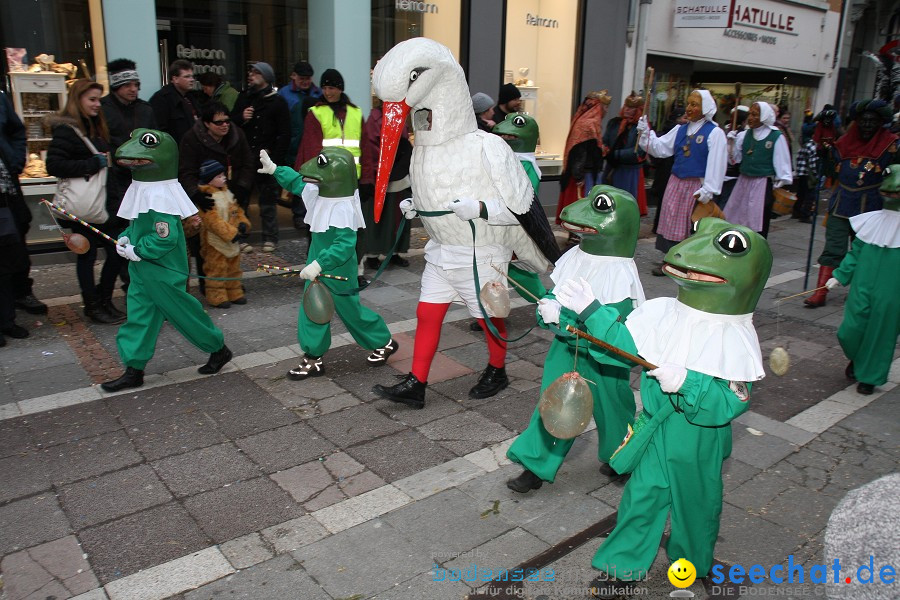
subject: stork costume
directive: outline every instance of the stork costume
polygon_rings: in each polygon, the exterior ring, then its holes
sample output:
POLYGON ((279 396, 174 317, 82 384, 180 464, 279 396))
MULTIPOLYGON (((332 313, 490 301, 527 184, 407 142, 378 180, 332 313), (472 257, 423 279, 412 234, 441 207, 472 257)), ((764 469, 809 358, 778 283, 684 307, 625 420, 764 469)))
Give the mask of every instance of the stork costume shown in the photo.
MULTIPOLYGON (((593 188, 587 197, 563 209, 559 216, 567 230, 582 233, 580 244, 566 252, 559 260, 551 277, 557 286, 571 279, 586 278, 596 298, 616 311, 624 320, 645 298, 633 258, 640 225, 639 205, 629 193, 611 186, 599 185, 593 188)), ((587 381, 592 393, 594 419, 597 426, 599 461, 607 463, 634 420, 635 400, 629 384, 629 367, 601 363, 587 355, 585 343, 572 336, 556 334, 545 361, 541 392, 576 364, 579 372, 587 381), (576 349, 581 351, 576 363, 576 349)), ((557 439, 545 429, 539 410, 535 409, 528 427, 509 447, 507 457, 525 467, 522 474, 506 483, 509 488, 521 493, 541 487, 543 481, 553 481, 575 439, 557 439)), ((584 328, 577 315, 561 307, 551 291, 538 307, 539 324, 547 329, 547 323, 555 323, 563 331, 566 325, 584 328)))
MULTIPOLYGON (((398 44, 377 63, 373 76, 374 91, 384 101, 380 161, 376 190, 376 219, 380 218, 388 176, 407 113, 411 110, 415 139, 410 168, 413 199, 400 205, 409 218, 418 213, 430 238, 425 250, 426 267, 422 277, 412 371, 402 383, 391 387, 374 386, 374 394, 422 409, 427 378, 440 338, 441 324, 451 302, 462 302, 487 332, 478 303, 473 267, 473 253, 480 284, 506 281, 492 266, 505 272, 514 251, 522 266, 536 272, 545 272, 559 253, 548 222, 514 153, 500 137, 478 130, 465 75, 448 48, 430 39, 416 38, 398 44), (525 228, 529 226, 534 242, 525 228)), ((489 363, 470 395, 481 398, 492 396, 509 384, 504 368, 506 344, 488 333, 489 363)), ((499 333, 505 336, 505 327, 501 318, 491 318, 499 333)))
MULTIPOLYGON (((640 388, 644 411, 618 451, 635 458, 626 470, 634 469, 619 506, 617 525, 596 553, 591 565, 607 573, 595 595, 608 598, 619 592, 610 581, 644 579, 656 556, 667 519, 671 514, 671 534, 666 547, 669 560, 685 558, 695 565, 697 578, 706 576, 710 570, 722 506, 722 462, 731 453, 731 421, 747 410, 751 384, 764 376, 758 339, 751 318, 769 273, 773 257, 765 239, 748 228, 710 217, 698 221, 698 232, 668 251, 663 270, 679 284, 678 298, 658 298, 645 302, 622 323, 615 308, 598 304, 588 283, 570 280, 557 288, 557 299, 565 307, 576 312, 590 334, 626 351, 640 356, 659 367, 642 374, 640 388)), ((593 357, 603 364, 620 364, 622 360, 596 346, 590 346, 593 357)), ((614 453, 610 465, 620 470, 614 453)))
POLYGON ((791 184, 793 180, 791 158, 787 141, 778 129, 774 128, 775 112, 767 102, 756 102, 751 106, 747 122, 750 129, 739 132, 728 132, 728 138, 736 139, 729 159, 732 164, 740 163, 740 175, 725 207, 724 215, 728 222, 747 226, 766 237, 768 232, 768 213, 771 205, 772 189, 791 184))
POLYGON ((117 252, 129 260, 130 283, 127 298, 127 320, 120 328, 116 337, 119 354, 126 367, 125 373, 116 380, 102 384, 103 390, 114 391, 143 385, 143 368, 153 356, 158 335, 164 321, 168 322, 195 346, 211 354, 208 363, 199 369, 200 374, 216 374, 231 358, 233 353, 225 346, 223 332, 215 326, 197 299, 186 292, 188 273, 187 251, 181 220, 198 212, 177 180, 178 150, 173 138, 167 133, 146 129, 136 129, 116 153, 117 163, 133 170, 133 180, 123 199, 117 216, 131 222, 118 238, 117 252))

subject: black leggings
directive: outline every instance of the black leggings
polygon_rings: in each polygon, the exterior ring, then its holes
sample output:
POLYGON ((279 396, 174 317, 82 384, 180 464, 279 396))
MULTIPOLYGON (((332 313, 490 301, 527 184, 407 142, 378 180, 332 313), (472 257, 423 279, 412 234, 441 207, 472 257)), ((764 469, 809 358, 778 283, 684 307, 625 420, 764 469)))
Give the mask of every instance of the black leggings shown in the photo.
MULTIPOLYGON (((87 298, 92 298, 110 295, 120 271, 127 260, 118 255, 113 244, 77 222, 71 225, 72 232, 83 235, 90 242, 90 248, 86 253, 77 255, 76 266, 77 277, 82 294, 87 298), (97 252, 102 246, 106 251, 106 258, 101 270, 99 287, 95 284, 94 268, 97 258, 97 252)), ((121 232, 116 228, 97 227, 114 238, 121 232)))

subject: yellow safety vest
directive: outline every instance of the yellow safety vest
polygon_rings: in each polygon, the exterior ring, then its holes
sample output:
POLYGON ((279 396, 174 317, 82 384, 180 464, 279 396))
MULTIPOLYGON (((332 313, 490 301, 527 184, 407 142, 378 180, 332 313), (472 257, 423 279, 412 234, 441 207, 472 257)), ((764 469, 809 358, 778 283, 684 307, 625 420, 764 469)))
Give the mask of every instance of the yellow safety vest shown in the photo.
POLYGON ((336 118, 330 106, 320 105, 309 108, 320 123, 323 135, 323 147, 342 147, 349 151, 354 157, 357 169, 357 175, 360 176, 361 172, 360 158, 361 154, 360 142, 362 131, 362 114, 360 109, 351 105, 346 105, 346 114, 342 128, 341 122, 336 118))

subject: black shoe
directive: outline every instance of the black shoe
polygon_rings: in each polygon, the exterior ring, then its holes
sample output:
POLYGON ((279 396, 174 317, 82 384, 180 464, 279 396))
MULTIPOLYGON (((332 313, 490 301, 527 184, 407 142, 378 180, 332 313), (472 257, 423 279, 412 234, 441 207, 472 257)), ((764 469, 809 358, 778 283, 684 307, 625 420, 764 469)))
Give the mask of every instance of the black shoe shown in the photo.
POLYGON ((245 305, 247 304, 247 300, 245 296, 242 297, 238 299, 232 300, 231 299, 231 303, 235 305, 245 305))
POLYGON ((401 382, 393 386, 386 387, 379 384, 372 387, 372 392, 381 397, 396 402, 408 405, 416 409, 422 409, 425 405, 425 394, 427 383, 420 381, 410 372, 401 382))
POLYGON ((481 326, 479 322, 477 320, 470 323, 469 330, 475 332, 481 332, 483 331, 481 326))
POLYGON ((212 308, 225 309, 231 308, 232 303, 231 302, 226 300, 218 304, 210 304, 211 309, 212 308))
POLYGON ((288 372, 288 378, 296 381, 305 379, 309 377, 315 377, 324 375, 324 369, 323 362, 321 357, 317 357, 304 356, 303 361, 296 367, 288 372))
POLYGON ((477 384, 470 390, 469 395, 472 398, 481 399, 491 397, 495 395, 509 385, 509 380, 505 371, 505 367, 499 368, 489 365, 483 372, 477 384))
POLYGON ((233 355, 232 351, 224 344, 221 349, 211 354, 209 359, 206 365, 202 366, 198 369, 198 373, 203 374, 214 374, 218 372, 232 359, 233 355))
POLYGON ((611 478, 615 478, 619 477, 619 473, 618 473, 607 463, 602 463, 599 468, 599 472, 603 475, 611 478))
POLYGON ((4 335, 16 339, 23 339, 29 337, 29 331, 25 328, 16 324, 10 326, 1 330, 4 335))
POLYGON ((656 277, 660 277, 665 276, 665 274, 663 270, 662 271, 663 263, 661 263, 655 267, 651 270, 651 275, 656 277))
POLYGON ((120 319, 124 322, 127 318, 126 313, 118 309, 113 302, 111 297, 107 298, 102 298, 100 301, 100 307, 113 317, 113 318, 120 319))
POLYGON ((411 266, 408 260, 400 255, 394 254, 390 259, 390 264, 396 266, 405 268, 411 266))
POLYGON ((854 365, 851 360, 845 369, 845 375, 847 379, 855 381, 856 380, 855 376, 854 365))
POLYGON ((118 318, 109 313, 102 305, 98 298, 92 298, 90 299, 84 298, 84 315, 92 322, 98 324, 109 325, 120 324, 125 321, 125 317, 118 318))
POLYGON ((390 339, 388 343, 383 347, 376 349, 366 358, 369 365, 381 365, 386 364, 387 359, 399 349, 399 344, 394 339, 390 339))
POLYGON ((23 310, 30 314, 48 314, 48 309, 47 305, 37 299, 33 294, 29 293, 19 298, 15 299, 15 307, 23 310))
POLYGON ((542 486, 543 482, 540 478, 528 469, 524 469, 520 475, 506 482, 507 487, 511 490, 520 493, 526 493, 532 490, 538 489, 542 486))
POLYGON ((370 281, 363 276, 361 275, 359 276, 358 277, 358 287, 363 288, 369 285, 370 281))
POLYGON ((365 268, 375 271, 381 266, 381 260, 377 257, 369 257, 364 260, 365 268))
POLYGON ((872 395, 874 392, 875 385, 859 382, 857 388, 857 393, 864 395, 872 395))
POLYGON ((131 367, 127 367, 123 375, 113 381, 102 383, 101 388, 108 392, 115 392, 123 389, 141 387, 143 384, 144 371, 136 369, 131 367))

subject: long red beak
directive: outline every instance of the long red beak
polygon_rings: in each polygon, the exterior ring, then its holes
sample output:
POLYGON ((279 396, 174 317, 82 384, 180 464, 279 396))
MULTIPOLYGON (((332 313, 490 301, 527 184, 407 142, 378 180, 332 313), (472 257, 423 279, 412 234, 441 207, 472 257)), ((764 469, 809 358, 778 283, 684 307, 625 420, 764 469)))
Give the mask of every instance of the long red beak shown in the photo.
POLYGON ((379 161, 376 180, 374 216, 376 224, 380 221, 390 175, 395 158, 399 142, 410 108, 405 101, 398 102, 383 102, 383 111, 379 161))

